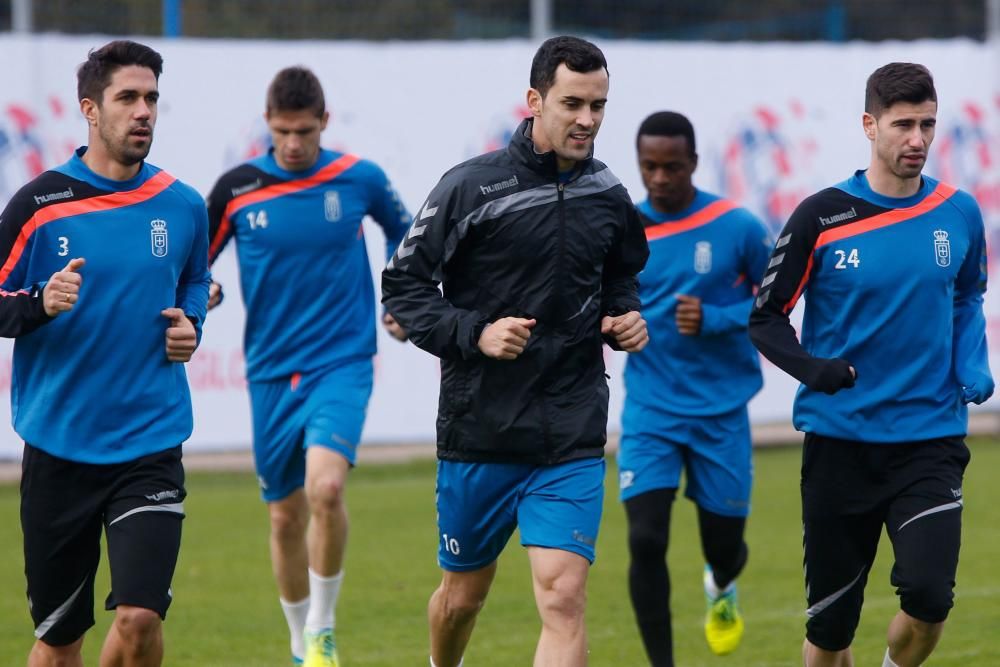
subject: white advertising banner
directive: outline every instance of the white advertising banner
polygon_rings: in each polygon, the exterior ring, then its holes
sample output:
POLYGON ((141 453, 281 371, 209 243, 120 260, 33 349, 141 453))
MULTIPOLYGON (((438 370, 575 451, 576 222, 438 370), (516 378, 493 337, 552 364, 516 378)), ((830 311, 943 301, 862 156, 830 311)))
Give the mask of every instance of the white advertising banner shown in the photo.
MULTIPOLYGON (((696 185, 742 202, 776 231, 801 199, 867 165, 870 148, 861 131, 865 79, 876 67, 891 61, 924 62, 935 75, 940 101, 938 131, 926 172, 972 192, 983 207, 992 248, 1000 238, 1000 80, 997 76, 997 49, 968 41, 929 42, 831 45, 808 44, 738 45, 602 42, 612 76, 609 103, 596 151, 638 199, 644 198, 634 156, 635 131, 643 118, 655 110, 673 109, 687 114, 695 125, 699 157, 696 185)), ((413 213, 444 171, 464 159, 502 146, 524 114, 529 65, 537 44, 525 42, 392 43, 171 40, 146 40, 164 55, 160 113, 150 161, 206 193, 222 171, 267 148, 267 131, 262 117, 266 85, 278 68, 298 63, 312 68, 321 80, 333 115, 323 140, 327 147, 355 153, 381 164, 413 213)), ((75 70, 90 49, 107 42, 108 37, 0 36, 0 53, 6 66, 0 74, 0 204, 39 171, 64 161, 75 147, 85 143, 86 127, 77 109, 75 70)), ((201 347, 188 367, 195 403, 195 431, 188 449, 246 448, 251 438, 241 350, 243 318, 234 253, 230 247, 215 265, 213 275, 227 288, 228 300, 210 315, 201 347)), ((433 441, 439 371, 436 359, 410 345, 396 343, 380 331, 375 386, 364 434, 365 443, 433 441)), ((796 382, 765 363, 765 387, 750 405, 755 423, 789 420, 796 382)), ((0 342, 0 458, 17 458, 22 444, 9 426, 10 342, 0 342)), ((620 379, 623 355, 608 353, 613 380, 610 430, 616 431, 623 394, 620 379)), ((986 297, 994 361, 1000 360, 1000 299, 995 291, 986 297)), ((373 267, 384 264, 384 243, 378 226, 365 224, 373 267)), ((275 276, 275 281, 294 284, 295 276, 275 276)))

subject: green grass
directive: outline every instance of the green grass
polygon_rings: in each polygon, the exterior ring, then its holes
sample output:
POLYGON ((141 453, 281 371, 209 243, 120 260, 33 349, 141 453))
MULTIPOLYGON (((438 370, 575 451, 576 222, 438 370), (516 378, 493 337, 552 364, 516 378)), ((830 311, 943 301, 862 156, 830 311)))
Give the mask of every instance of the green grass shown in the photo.
MULTIPOLYGON (((267 556, 267 520, 251 474, 190 474, 184 541, 174 585, 175 602, 165 626, 168 666, 273 667, 287 664, 287 639, 267 556)), ((426 601, 437 582, 433 462, 363 467, 352 474, 348 497, 353 527, 338 618, 338 637, 343 661, 348 667, 426 665, 426 601)), ((686 666, 786 666, 799 664, 804 611, 798 490, 798 447, 757 452, 753 514, 749 525, 750 563, 739 584, 748 629, 741 649, 728 659, 711 656, 702 638, 701 560, 692 504, 683 500, 676 503, 670 554, 677 663, 686 666)), ((994 639, 1000 623, 1000 573, 995 566, 1000 535, 1000 492, 992 471, 1000 469, 1000 443, 972 441, 973 458, 965 482, 965 528, 956 604, 943 639, 929 666, 1000 665, 1000 644, 994 639)), ((646 664, 625 587, 626 554, 624 514, 616 496, 614 465, 610 465, 604 521, 589 585, 588 623, 592 664, 628 667, 646 664)), ((515 537, 503 556, 494 588, 481 616, 467 654, 469 667, 530 665, 538 630, 526 555, 515 537)), ((25 602, 16 486, 0 484, 0 666, 22 664, 33 639, 25 602)), ((898 605, 888 581, 891 550, 883 539, 854 648, 859 665, 881 664, 886 624, 898 605)), ((94 665, 111 615, 99 608, 97 626, 89 633, 84 649, 86 665, 94 665)), ((102 601, 108 590, 107 573, 101 570, 95 596, 102 601)))

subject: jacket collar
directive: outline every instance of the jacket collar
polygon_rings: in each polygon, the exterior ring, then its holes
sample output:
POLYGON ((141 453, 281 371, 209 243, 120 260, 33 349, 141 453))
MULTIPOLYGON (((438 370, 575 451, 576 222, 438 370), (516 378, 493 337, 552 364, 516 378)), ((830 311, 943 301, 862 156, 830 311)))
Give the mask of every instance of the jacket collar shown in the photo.
MULTIPOLYGON (((513 134, 508 147, 508 151, 516 161, 530 169, 550 179, 556 180, 559 176, 556 155, 554 151, 539 154, 535 149, 531 136, 533 124, 533 117, 523 120, 513 134)), ((583 172, 590 164, 593 158, 593 147, 585 159, 578 162, 575 171, 577 175, 583 172)))

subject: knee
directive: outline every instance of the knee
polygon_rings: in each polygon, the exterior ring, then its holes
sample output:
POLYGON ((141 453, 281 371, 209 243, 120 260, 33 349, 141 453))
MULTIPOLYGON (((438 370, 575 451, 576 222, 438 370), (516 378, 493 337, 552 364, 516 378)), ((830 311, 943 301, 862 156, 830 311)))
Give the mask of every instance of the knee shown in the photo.
POLYGON ((586 604, 586 594, 584 581, 579 581, 571 577, 560 577, 548 582, 544 582, 538 593, 538 606, 543 616, 548 620, 559 619, 563 622, 578 623, 583 621, 586 604))
POLYGON ((52 645, 37 639, 29 657, 28 665, 41 664, 53 667, 67 667, 80 664, 80 656, 83 638, 66 645, 52 645))
POLYGON ((155 643, 159 635, 162 621, 158 613, 152 610, 139 607, 121 605, 116 610, 114 623, 118 634, 124 643, 135 651, 140 653, 155 643))
POLYGON ((307 493, 310 506, 313 512, 330 512, 338 510, 342 506, 344 490, 344 478, 338 475, 330 474, 322 474, 310 480, 307 487, 307 493))
POLYGON ((900 590, 901 608, 911 619, 910 625, 914 634, 933 633, 931 629, 937 627, 945 621, 953 605, 953 591, 950 584, 927 582, 900 590))
POLYGON ((666 532, 640 522, 632 522, 629 527, 628 544, 633 560, 664 560, 668 545, 668 536, 666 532))
POLYGON ((271 533, 276 540, 283 543, 303 540, 307 529, 307 518, 303 513, 294 511, 288 508, 281 508, 272 506, 270 513, 271 533))
POLYGON ((485 596, 480 596, 470 591, 464 591, 442 588, 438 590, 439 610, 443 621, 449 626, 460 626, 475 618, 484 606, 485 602, 485 596))

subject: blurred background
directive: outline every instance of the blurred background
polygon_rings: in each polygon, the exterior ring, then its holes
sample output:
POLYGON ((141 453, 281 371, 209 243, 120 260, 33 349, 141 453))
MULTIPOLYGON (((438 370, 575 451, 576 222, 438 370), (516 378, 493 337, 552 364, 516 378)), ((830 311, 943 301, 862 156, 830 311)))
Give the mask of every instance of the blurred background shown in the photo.
POLYGON ((443 40, 537 38, 550 32, 580 34, 611 39, 744 41, 822 41, 943 39, 961 37, 983 40, 994 34, 998 4, 995 0, 959 0, 920 2, 909 0, 695 0, 630 0, 622 3, 605 0, 421 0, 283 0, 86 0, 7 0, 0 4, 0 31, 161 35, 213 38, 410 40, 443 40))

